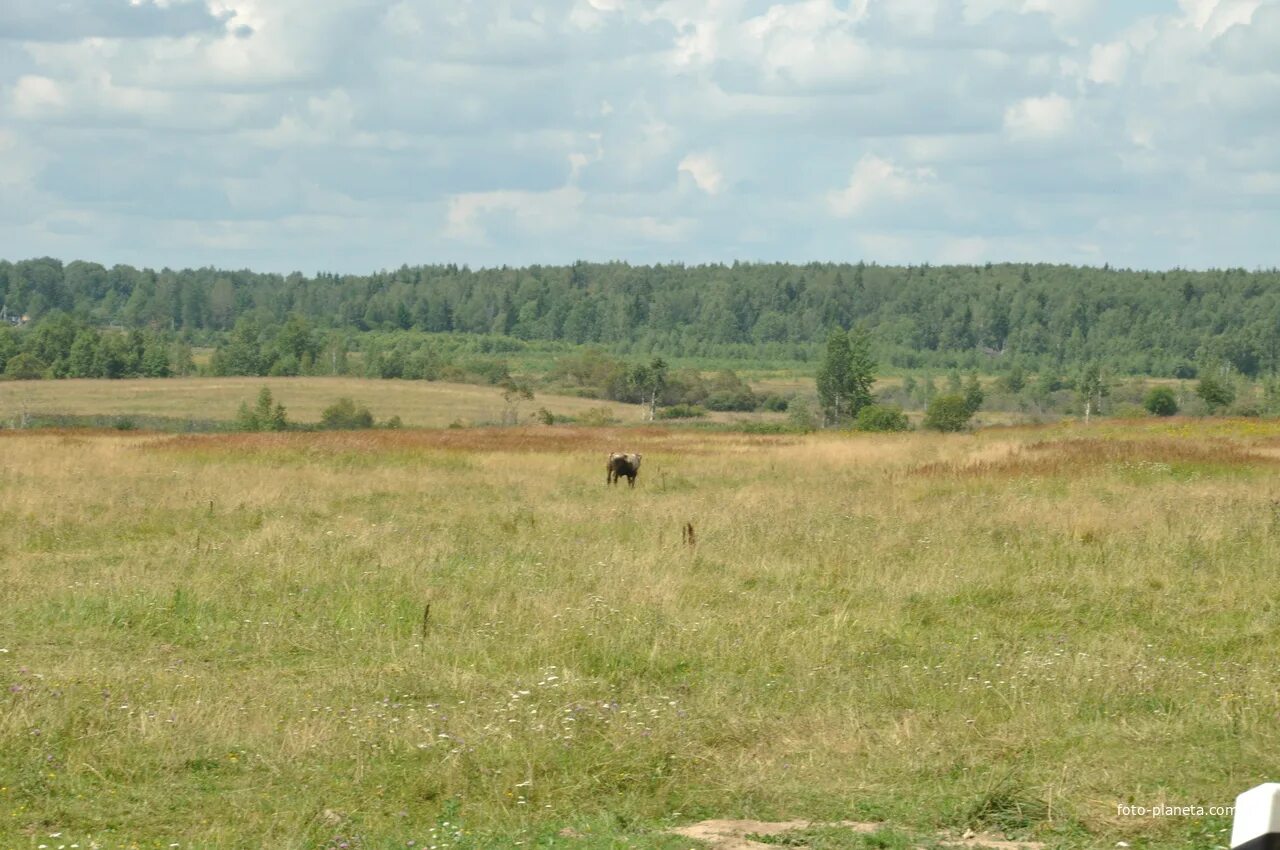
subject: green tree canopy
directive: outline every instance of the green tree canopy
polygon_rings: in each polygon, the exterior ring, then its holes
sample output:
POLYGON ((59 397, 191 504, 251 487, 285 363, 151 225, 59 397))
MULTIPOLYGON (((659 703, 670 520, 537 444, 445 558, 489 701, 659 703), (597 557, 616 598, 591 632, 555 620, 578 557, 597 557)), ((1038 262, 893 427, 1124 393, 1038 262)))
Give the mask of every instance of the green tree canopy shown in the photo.
POLYGON ((967 400, 964 395, 951 393, 937 396, 929 403, 924 420, 924 426, 929 429, 945 432, 959 432, 967 427, 972 414, 967 400))

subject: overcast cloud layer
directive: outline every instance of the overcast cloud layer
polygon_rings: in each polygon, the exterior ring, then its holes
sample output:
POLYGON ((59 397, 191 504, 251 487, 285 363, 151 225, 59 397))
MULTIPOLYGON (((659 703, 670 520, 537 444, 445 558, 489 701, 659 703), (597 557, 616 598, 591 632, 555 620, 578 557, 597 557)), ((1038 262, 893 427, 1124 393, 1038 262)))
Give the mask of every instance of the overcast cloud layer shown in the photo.
POLYGON ((619 259, 634 261, 845 260, 908 262, 1056 261, 1141 267, 1275 266, 1280 232, 1280 0, 662 0, 4 0, 0 16, 0 257, 54 256, 155 266, 218 265, 284 271, 365 271, 408 263, 524 264, 619 259))

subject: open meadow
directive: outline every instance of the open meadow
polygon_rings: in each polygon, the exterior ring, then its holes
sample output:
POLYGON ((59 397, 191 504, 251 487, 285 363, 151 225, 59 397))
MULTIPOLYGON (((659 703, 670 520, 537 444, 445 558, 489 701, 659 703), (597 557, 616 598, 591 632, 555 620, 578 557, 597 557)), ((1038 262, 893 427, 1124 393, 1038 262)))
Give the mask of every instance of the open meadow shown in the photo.
MULTIPOLYGON (((695 847, 666 830, 710 817, 883 822, 880 834, 816 829, 803 838, 811 847, 911 848, 974 829, 1073 847, 1225 847, 1230 816, 1123 817, 1118 804, 1220 806, 1270 775, 1280 734, 1280 613, 1274 593, 1280 561, 1280 424, 1257 420, 1170 420, 936 434, 769 436, 642 428, 521 428, 167 436, 140 432, 0 431, 0 848, 236 848, 695 847), (645 455, 636 488, 605 486, 604 454, 617 448, 645 455)), ((380 416, 429 419, 364 398, 380 416)))
MULTIPOLYGON (((368 407, 379 422, 398 415, 407 427, 444 427, 450 424, 501 423, 507 407, 499 387, 441 382, 378 380, 344 377, 204 377, 188 378, 107 380, 83 379, 32 381, 0 381, 0 427, 25 414, 43 416, 69 415, 80 416, 156 417, 174 421, 225 422, 233 420, 242 401, 252 406, 260 389, 265 386, 286 409, 291 422, 316 423, 323 410, 343 396, 368 407)), ((523 420, 543 406, 557 416, 577 416, 606 406, 619 422, 639 422, 644 412, 639 405, 560 395, 538 395, 532 400, 520 400, 516 412, 523 420)))

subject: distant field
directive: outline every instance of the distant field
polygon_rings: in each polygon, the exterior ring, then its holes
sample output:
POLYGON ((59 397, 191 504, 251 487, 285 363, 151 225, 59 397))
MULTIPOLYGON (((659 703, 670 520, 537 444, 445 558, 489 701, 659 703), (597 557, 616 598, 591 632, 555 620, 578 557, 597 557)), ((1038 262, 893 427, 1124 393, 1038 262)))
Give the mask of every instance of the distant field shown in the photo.
MULTIPOLYGON (((443 427, 458 419, 464 423, 501 422, 505 406, 500 389, 466 384, 331 377, 284 378, 231 377, 111 380, 0 381, 0 422, 9 422, 24 410, 33 414, 118 415, 145 415, 206 420, 233 420, 240 402, 253 403, 261 387, 268 386, 276 400, 284 405, 291 421, 318 422, 322 410, 343 395, 369 407, 379 422, 398 415, 406 426, 443 427)), ((520 401, 518 411, 524 419, 543 406, 555 414, 575 416, 593 408, 609 407, 616 418, 625 422, 642 420, 641 406, 565 396, 537 395, 533 401, 520 401)))
MULTIPOLYGON (((186 436, 2 431, 0 442, 0 847, 397 848, 692 848, 664 830, 707 818, 883 821, 882 833, 805 832, 812 848, 937 849, 936 834, 976 829, 1041 839, 1054 848, 1208 848, 1227 845, 1228 817, 1122 817, 1117 804, 1219 806, 1273 773, 1280 722, 1280 609, 1272 599, 1280 556, 1280 427, 1270 421, 1177 421, 989 430, 972 435, 770 437, 656 429, 527 428, 186 436), (603 452, 622 445, 645 454, 636 489, 605 487, 603 452)), ((218 407, 260 384, 245 380, 218 407)))

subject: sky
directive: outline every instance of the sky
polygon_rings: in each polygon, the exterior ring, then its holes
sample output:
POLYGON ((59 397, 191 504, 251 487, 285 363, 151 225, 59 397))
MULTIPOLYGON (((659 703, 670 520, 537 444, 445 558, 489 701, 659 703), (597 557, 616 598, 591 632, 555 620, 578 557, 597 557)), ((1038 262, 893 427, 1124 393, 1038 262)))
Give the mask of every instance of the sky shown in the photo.
POLYGON ((841 261, 904 263, 1059 262, 1149 269, 1276 266, 1280 231, 1280 0, 458 0, 3 0, 0 4, 0 258, 53 257, 154 267, 216 266, 285 272, 366 272, 409 264, 528 265, 613 260, 634 262, 841 261))

